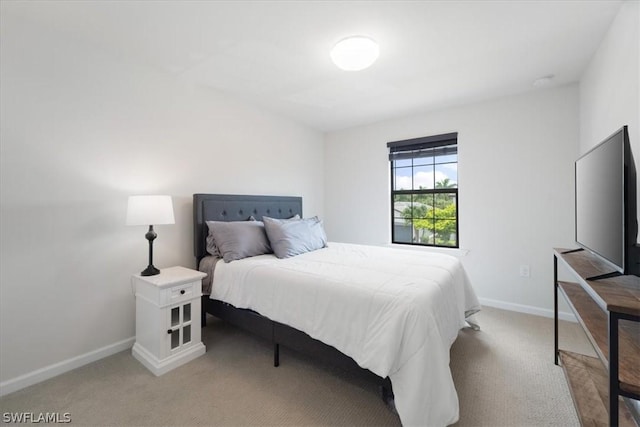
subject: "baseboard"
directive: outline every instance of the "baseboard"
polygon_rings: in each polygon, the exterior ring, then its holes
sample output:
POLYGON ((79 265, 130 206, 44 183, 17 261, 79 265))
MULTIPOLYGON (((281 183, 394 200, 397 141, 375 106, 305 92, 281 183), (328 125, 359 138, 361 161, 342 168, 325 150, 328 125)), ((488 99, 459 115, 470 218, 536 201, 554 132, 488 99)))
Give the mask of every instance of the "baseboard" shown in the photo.
MULTIPOLYGON (((485 298, 479 298, 480 304, 501 309, 529 314, 545 317, 552 318, 554 317, 554 311, 549 309, 507 302, 485 298)), ((577 322, 576 316, 572 313, 564 312, 558 312, 558 318, 566 321, 577 322)))
POLYGON ((0 397, 62 374, 90 363, 117 353, 128 349, 132 347, 135 341, 135 336, 84 354, 45 367, 6 381, 0 383, 0 397))

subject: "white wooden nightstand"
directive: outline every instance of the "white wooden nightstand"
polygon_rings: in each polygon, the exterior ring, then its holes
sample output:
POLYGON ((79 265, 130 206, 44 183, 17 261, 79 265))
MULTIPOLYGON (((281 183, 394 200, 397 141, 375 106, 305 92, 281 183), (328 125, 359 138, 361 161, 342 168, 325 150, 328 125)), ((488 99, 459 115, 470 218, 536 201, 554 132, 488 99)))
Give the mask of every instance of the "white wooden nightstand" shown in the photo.
POLYGON ((153 276, 133 275, 132 280, 135 287, 136 305, 136 341, 132 350, 133 356, 156 375, 161 375, 204 354, 206 349, 201 340, 200 314, 202 278, 207 277, 205 273, 182 267, 173 267, 160 270, 160 274, 153 276))

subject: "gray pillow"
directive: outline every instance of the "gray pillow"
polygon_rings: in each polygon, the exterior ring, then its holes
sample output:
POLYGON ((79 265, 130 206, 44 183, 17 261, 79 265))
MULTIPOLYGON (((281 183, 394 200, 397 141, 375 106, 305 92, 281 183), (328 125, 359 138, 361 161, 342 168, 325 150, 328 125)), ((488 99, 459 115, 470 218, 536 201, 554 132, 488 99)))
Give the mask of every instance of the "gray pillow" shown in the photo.
MULTIPOLYGON (((206 238, 206 251, 211 255, 222 259, 222 255, 218 249, 215 242, 209 223, 217 222, 215 221, 206 221, 209 231, 209 232, 206 238)), ((298 220, 301 218, 299 214, 295 214, 295 215, 285 220, 298 220)), ((256 219, 252 214, 246 221, 256 221, 256 219)), ((271 252, 266 253, 272 253, 271 252)))
POLYGON ((210 243, 213 247, 212 250, 217 253, 212 253, 212 255, 223 258, 226 263, 248 257, 260 255, 272 252, 265 230, 264 224, 259 221, 235 221, 231 222, 207 221, 207 225, 209 228, 209 235, 207 239, 207 249, 211 254, 210 247, 210 243))
POLYGON ((209 223, 211 223, 214 221, 206 221, 209 230, 208 234, 206 238, 206 251, 211 255, 216 257, 220 257, 220 253, 217 247, 216 247, 212 232, 209 223))
POLYGON ((279 258, 286 258, 323 248, 327 246, 327 239, 322 222, 318 217, 296 220, 283 220, 267 217, 263 217, 265 229, 271 246, 275 254, 279 258))

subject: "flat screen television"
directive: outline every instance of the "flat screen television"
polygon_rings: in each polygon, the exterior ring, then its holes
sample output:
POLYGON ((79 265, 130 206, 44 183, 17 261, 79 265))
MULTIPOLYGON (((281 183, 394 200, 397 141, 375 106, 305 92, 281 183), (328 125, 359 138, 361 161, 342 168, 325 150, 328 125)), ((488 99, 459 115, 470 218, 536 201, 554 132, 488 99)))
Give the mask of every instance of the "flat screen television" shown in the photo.
POLYGON ((593 253, 610 265, 613 274, 631 274, 640 275, 640 257, 637 244, 638 229, 636 195, 636 171, 629 141, 627 126, 624 126, 578 159, 575 163, 575 240, 581 247, 593 253))

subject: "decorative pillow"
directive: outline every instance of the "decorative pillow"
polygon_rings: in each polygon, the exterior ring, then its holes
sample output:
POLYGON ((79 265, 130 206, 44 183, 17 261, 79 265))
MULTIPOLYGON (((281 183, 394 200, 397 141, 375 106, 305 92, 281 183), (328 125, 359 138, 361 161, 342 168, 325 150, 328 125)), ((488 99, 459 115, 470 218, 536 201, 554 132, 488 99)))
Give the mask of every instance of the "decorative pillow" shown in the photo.
POLYGON ((272 252, 265 232, 265 228, 263 223, 259 221, 235 221, 231 222, 211 221, 206 222, 209 229, 209 235, 207 238, 207 250, 211 253, 210 249, 215 252, 211 254, 223 258, 226 263, 252 256, 260 255, 272 252))
POLYGON ((327 239, 322 222, 317 216, 312 218, 296 220, 283 220, 267 217, 263 217, 264 224, 267 235, 273 251, 278 258, 286 258, 323 248, 327 246, 327 239))

